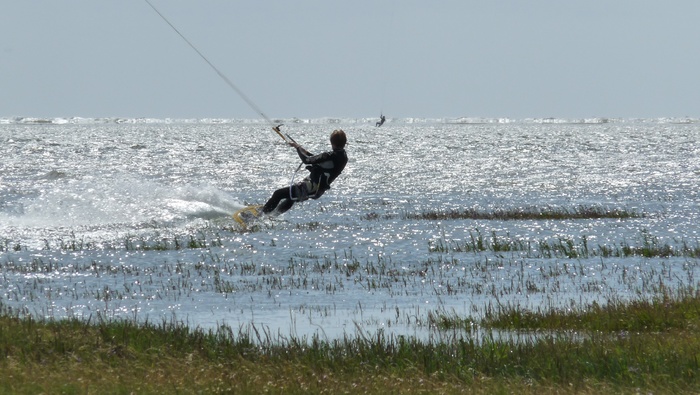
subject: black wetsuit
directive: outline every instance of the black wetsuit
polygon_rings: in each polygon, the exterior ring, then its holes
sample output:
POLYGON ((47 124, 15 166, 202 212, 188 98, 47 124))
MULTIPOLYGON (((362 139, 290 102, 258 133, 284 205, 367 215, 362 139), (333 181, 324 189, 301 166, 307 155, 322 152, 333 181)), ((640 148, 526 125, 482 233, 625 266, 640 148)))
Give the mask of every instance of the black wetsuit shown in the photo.
POLYGON ((299 156, 310 172, 309 176, 292 187, 284 187, 276 190, 264 206, 263 213, 269 213, 276 209, 279 214, 283 213, 290 209, 296 201, 302 201, 309 198, 317 199, 330 188, 330 184, 341 174, 348 161, 346 153, 344 149, 335 149, 318 155, 314 155, 307 151, 300 146, 297 150, 299 156))

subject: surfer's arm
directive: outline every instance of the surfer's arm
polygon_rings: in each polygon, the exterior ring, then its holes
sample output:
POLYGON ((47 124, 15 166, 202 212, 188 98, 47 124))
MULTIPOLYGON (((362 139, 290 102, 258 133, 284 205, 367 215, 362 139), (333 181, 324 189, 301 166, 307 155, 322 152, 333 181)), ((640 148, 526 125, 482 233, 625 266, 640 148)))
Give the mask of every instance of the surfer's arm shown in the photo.
POLYGON ((333 168, 333 162, 331 159, 332 152, 325 152, 317 155, 310 154, 310 152, 308 156, 302 156, 300 153, 300 156, 303 162, 308 165, 317 165, 324 169, 333 168))
POLYGON ((301 146, 298 145, 296 146, 297 152, 303 163, 311 163, 307 161, 314 156, 312 154, 301 146))

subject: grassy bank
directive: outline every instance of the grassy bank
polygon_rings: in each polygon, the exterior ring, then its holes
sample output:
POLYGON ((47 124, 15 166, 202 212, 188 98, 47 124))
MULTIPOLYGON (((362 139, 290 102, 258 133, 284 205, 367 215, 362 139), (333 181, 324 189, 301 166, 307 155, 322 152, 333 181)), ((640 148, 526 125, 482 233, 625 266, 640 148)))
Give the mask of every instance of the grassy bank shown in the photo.
POLYGON ((435 325, 452 334, 446 341, 422 341, 406 337, 384 336, 381 332, 328 341, 312 338, 297 339, 268 333, 264 329, 253 327, 234 329, 224 326, 215 331, 192 330, 181 324, 63 320, 45 321, 17 317, 5 310, 0 318, 0 393, 365 393, 512 393, 697 393, 700 389, 700 338, 696 335, 700 324, 700 294, 686 290, 683 294, 647 302, 611 303, 609 307, 595 306, 580 311, 531 313, 507 308, 499 309, 478 324, 487 327, 485 335, 474 335, 472 320, 433 315, 435 325), (494 334, 505 329, 511 334, 505 338, 494 334))

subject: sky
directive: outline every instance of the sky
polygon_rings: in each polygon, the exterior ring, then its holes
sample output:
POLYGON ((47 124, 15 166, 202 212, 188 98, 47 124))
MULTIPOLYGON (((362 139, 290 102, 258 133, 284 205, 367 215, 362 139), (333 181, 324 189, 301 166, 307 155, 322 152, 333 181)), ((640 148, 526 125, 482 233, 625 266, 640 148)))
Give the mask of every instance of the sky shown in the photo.
POLYGON ((270 118, 377 117, 382 113, 391 118, 447 118, 470 117, 503 118, 619 118, 700 117, 700 0, 650 0, 502 0, 294 0, 149 0, 185 37, 255 105, 253 109, 143 0, 4 0, 0 6, 0 117, 261 118, 258 109, 270 118))

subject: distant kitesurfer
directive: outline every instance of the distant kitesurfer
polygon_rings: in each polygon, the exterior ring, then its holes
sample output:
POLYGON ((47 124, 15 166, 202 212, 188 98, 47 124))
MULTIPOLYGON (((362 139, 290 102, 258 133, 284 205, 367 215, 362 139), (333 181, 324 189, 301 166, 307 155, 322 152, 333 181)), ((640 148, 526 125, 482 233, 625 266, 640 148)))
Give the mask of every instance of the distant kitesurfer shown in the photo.
POLYGON ((386 119, 384 115, 382 114, 380 117, 380 122, 379 120, 376 124, 376 127, 379 127, 383 125, 386 119))
MULTIPOLYGON (((313 155, 294 141, 287 143, 292 147, 296 148, 298 154, 306 168, 311 173, 306 178, 290 187, 284 187, 275 191, 263 207, 263 213, 267 214, 275 211, 278 215, 286 212, 298 201, 304 201, 310 198, 317 199, 329 189, 332 182, 340 175, 347 163, 348 159, 344 148, 347 141, 344 131, 339 129, 332 132, 330 138, 332 150, 318 155, 313 155)), ((278 133, 280 129, 274 128, 278 133)))

